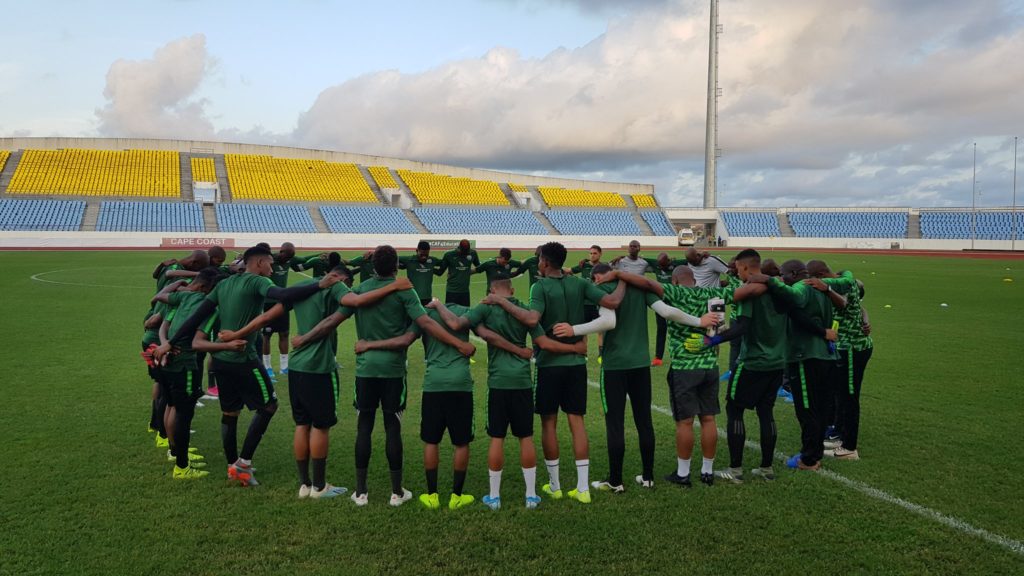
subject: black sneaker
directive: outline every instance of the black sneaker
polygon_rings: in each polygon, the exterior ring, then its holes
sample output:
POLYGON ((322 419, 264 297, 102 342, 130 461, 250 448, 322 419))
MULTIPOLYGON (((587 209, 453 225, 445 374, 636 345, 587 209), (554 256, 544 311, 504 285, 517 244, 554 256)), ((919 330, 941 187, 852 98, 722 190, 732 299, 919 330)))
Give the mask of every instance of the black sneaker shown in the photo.
POLYGON ((664 478, 667 482, 681 486, 685 488, 691 488, 692 486, 689 475, 680 477, 676 472, 668 473, 664 478))
POLYGON ((708 486, 713 486, 714 482, 714 475, 709 473, 702 473, 700 478, 700 482, 708 486))

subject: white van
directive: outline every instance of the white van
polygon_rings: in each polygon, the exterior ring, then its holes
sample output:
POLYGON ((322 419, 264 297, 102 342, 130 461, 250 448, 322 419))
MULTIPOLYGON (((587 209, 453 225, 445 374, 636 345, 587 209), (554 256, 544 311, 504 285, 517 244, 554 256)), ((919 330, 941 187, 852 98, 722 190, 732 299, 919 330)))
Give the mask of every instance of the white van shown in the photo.
POLYGON ((695 242, 695 236, 693 230, 690 228, 682 228, 678 234, 678 246, 693 246, 695 242))

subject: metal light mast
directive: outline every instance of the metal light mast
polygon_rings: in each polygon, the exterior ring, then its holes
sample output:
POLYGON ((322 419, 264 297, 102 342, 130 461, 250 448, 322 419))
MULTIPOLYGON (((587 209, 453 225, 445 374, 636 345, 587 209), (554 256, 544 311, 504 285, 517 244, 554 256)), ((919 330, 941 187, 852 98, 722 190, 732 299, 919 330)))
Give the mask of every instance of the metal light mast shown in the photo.
POLYGON ((718 37, 723 30, 718 23, 718 0, 710 0, 710 22, 708 79, 705 154, 705 172, 703 208, 717 208, 717 186, 716 182, 717 168, 717 158, 720 154, 717 142, 718 130, 718 99, 720 95, 720 89, 718 85, 718 37))

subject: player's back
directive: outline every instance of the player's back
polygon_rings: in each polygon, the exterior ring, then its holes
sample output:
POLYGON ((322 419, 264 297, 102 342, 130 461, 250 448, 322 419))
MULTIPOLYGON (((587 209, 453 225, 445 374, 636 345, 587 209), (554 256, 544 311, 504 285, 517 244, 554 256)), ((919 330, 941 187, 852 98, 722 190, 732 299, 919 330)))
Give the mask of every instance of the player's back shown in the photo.
MULTIPOLYGON (((230 277, 218 283, 207 298, 217 304, 220 327, 225 330, 239 330, 263 312, 264 299, 267 292, 272 285, 271 279, 248 272, 244 272, 230 277)), ((225 361, 241 363, 256 358, 255 341, 259 333, 254 332, 247 337, 248 344, 244 352, 224 351, 214 353, 214 357, 225 361)))
POLYGON ((741 302, 733 307, 738 310, 738 315, 747 319, 750 323, 747 331, 743 336, 739 362, 751 370, 765 371, 783 369, 786 361, 786 338, 788 317, 785 306, 766 293, 741 302))
MULTIPOLYGON (((425 312, 414 290, 402 290, 387 295, 372 305, 355 308, 354 313, 358 338, 371 341, 384 340, 405 334, 412 322, 425 312)), ((396 377, 405 375, 406 350, 371 350, 357 356, 357 376, 370 377, 396 377)), ((382 278, 374 276, 359 284, 353 291, 362 294, 394 282, 394 277, 382 278)), ((352 309, 345 309, 345 313, 352 314, 352 309)))

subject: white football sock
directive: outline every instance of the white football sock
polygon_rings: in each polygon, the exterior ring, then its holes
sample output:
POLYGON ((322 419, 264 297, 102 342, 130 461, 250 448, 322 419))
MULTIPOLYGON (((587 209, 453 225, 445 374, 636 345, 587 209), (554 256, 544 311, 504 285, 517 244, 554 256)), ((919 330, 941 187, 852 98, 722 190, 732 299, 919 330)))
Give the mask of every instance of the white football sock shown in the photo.
POLYGON ((500 497, 500 491, 502 470, 489 470, 490 497, 495 498, 500 497))
POLYGON ((522 468, 526 490, 526 497, 536 497, 536 467, 522 468))
POLYGON ((288 369, 288 354, 280 354, 279 356, 280 370, 283 371, 288 369))
POLYGON ((686 478, 690 473, 690 459, 677 458, 677 476, 686 478))
POLYGON ((551 491, 554 492, 560 490, 559 469, 559 460, 549 460, 545 459, 545 463, 549 476, 549 482, 551 491))
POLYGON ((712 474, 713 470, 714 458, 703 458, 702 463, 701 474, 712 474))
POLYGON ((575 460, 577 471, 578 479, 577 486, 577 492, 585 492, 589 490, 589 459, 575 460))
POLYGON ((271 355, 267 354, 263 354, 263 363, 264 367, 268 370, 272 370, 271 355))

